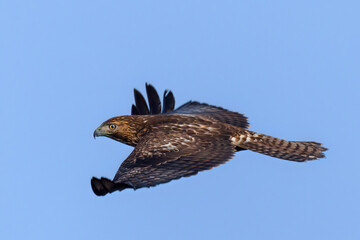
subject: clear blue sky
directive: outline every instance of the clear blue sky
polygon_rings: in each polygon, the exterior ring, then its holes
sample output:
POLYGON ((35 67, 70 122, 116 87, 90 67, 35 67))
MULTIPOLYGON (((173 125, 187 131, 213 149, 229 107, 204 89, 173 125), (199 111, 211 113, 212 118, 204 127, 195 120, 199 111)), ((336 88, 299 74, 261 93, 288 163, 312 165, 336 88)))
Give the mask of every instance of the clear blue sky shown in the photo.
POLYGON ((0 239, 282 239, 360 239, 359 147, 360 37, 360 1, 279 1, 197 1, 143 1, 31 1, 1 0, 0 6, 0 107, 2 128, 0 138, 0 239), (240 152, 228 163, 207 172, 149 189, 128 190, 97 198, 90 189, 91 176, 112 178, 121 162, 129 155, 133 148, 105 138, 93 139, 92 134, 96 127, 110 117, 129 114, 133 98, 133 87, 144 92, 145 81, 151 83, 162 93, 165 88, 173 90, 178 106, 189 100, 198 100, 246 114, 249 118, 252 130, 290 140, 312 140, 322 142, 329 148, 327 159, 305 163, 288 162, 248 151, 240 152))

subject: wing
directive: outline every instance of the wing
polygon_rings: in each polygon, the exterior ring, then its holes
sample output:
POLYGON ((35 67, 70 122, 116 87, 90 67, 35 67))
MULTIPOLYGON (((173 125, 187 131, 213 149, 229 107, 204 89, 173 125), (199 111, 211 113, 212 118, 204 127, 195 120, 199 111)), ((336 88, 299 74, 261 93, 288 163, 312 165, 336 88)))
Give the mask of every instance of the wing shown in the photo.
MULTIPOLYGON (((158 94, 154 87, 150 84, 146 84, 146 90, 149 104, 149 108, 148 106, 145 99, 141 93, 138 90, 134 89, 135 106, 134 104, 132 105, 131 114, 134 115, 161 114, 161 102, 158 94)), ((166 91, 164 92, 163 101, 163 113, 170 112, 174 109, 175 103, 175 99, 171 91, 166 91)))
POLYGON ((194 135, 194 129, 180 131, 175 133, 169 133, 168 129, 164 128, 149 133, 139 142, 133 151, 129 156, 121 165, 113 180, 102 178, 101 179, 93 178, 91 182, 93 190, 96 195, 105 195, 114 191, 129 188, 137 189, 144 187, 151 187, 177 179, 194 175, 201 171, 208 170, 228 161, 235 154, 235 148, 230 144, 229 134, 221 134, 220 131, 209 133, 209 131, 199 129, 194 135))
POLYGON ((200 103, 195 101, 189 101, 172 112, 172 113, 181 114, 200 114, 209 118, 210 118, 229 124, 243 128, 248 128, 249 124, 247 120, 247 117, 242 114, 235 112, 230 111, 223 108, 210 105, 204 103, 200 103))

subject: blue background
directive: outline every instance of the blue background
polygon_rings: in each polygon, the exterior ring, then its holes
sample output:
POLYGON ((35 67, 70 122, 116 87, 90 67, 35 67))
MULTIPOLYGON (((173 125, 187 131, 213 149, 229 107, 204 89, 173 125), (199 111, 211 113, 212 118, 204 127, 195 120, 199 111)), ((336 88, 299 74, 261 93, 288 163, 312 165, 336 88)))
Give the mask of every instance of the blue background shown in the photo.
POLYGON ((214 1, 210 0, 154 1, 1 1, 0 6, 0 100, 1 120, 0 149, 0 239, 360 239, 359 149, 360 32, 359 1, 306 0, 298 1, 214 1), (316 162, 297 163, 276 159, 248 151, 240 152, 228 163, 210 171, 149 189, 128 190, 97 198, 90 189, 91 176, 112 178, 121 162, 129 155, 133 148, 106 138, 93 139, 92 134, 95 128, 110 117, 129 114, 133 98, 133 87, 145 92, 145 82, 152 83, 161 94, 166 89, 173 90, 178 106, 189 100, 197 100, 243 113, 249 117, 251 130, 290 140, 312 140, 322 142, 328 147, 327 158, 316 162))

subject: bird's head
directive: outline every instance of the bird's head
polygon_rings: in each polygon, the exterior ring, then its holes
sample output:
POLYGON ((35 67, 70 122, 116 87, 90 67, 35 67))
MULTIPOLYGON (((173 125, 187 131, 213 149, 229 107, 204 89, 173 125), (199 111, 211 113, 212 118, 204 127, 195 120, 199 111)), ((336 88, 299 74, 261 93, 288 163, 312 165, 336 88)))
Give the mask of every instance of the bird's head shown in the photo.
POLYGON ((118 117, 114 117, 109 119, 103 123, 95 130, 93 134, 94 138, 101 136, 105 136, 115 140, 132 146, 136 145, 137 141, 137 134, 141 128, 141 124, 139 120, 136 116, 122 116, 118 117))

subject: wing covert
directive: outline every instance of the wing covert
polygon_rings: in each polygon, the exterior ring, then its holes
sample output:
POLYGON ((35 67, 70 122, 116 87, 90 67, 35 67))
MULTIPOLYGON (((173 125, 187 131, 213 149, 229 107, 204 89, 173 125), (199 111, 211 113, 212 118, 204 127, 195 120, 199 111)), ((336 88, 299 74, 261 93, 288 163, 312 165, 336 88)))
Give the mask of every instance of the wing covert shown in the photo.
POLYGON ((181 106, 171 113, 178 114, 200 114, 219 121, 222 122, 243 128, 248 128, 249 124, 247 120, 247 117, 242 114, 224 109, 224 108, 213 106, 205 103, 201 103, 194 101, 189 101, 181 106))
POLYGON ((198 172, 210 169, 224 163, 232 157, 235 152, 234 148, 231 144, 228 135, 218 135, 198 137, 184 134, 185 133, 170 134, 165 131, 157 131, 149 134, 142 142, 138 144, 130 155, 121 165, 113 181, 118 184, 127 184, 135 189, 143 187, 150 187, 176 179, 197 174, 198 172))

